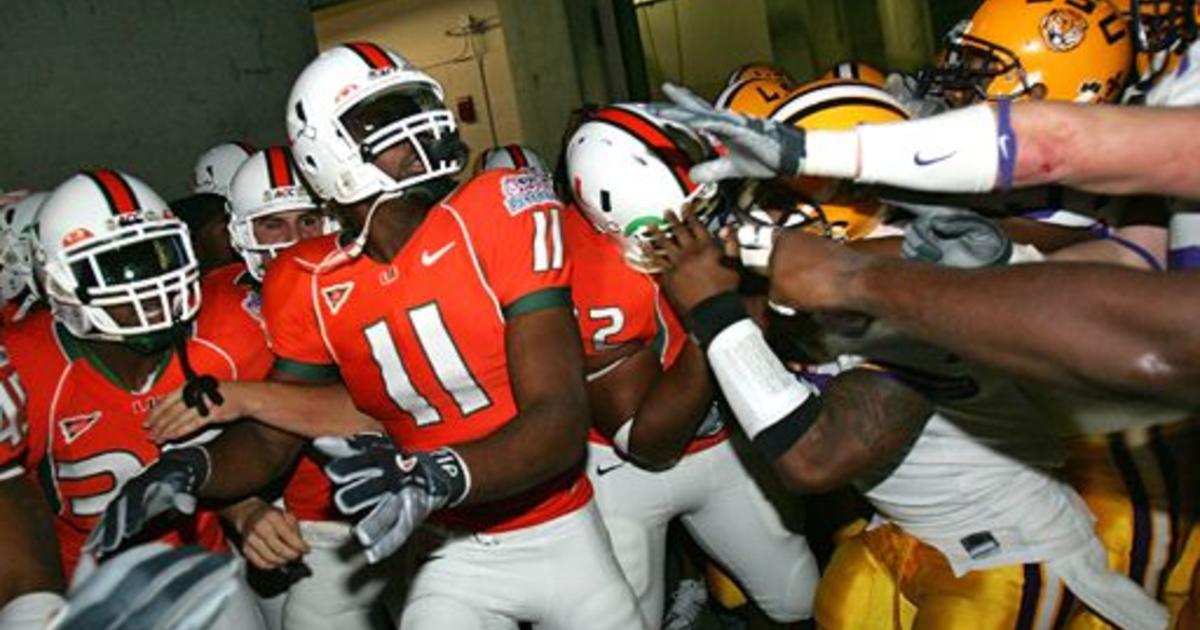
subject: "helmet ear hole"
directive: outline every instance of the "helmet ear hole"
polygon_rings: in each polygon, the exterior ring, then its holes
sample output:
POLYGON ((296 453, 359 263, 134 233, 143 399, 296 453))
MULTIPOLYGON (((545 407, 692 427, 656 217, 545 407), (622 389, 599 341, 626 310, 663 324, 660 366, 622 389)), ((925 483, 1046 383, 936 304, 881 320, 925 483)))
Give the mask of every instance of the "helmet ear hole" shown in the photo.
POLYGON ((1029 93, 1030 97, 1034 100, 1045 100, 1048 94, 1048 89, 1045 83, 1037 83, 1030 88, 1029 93))

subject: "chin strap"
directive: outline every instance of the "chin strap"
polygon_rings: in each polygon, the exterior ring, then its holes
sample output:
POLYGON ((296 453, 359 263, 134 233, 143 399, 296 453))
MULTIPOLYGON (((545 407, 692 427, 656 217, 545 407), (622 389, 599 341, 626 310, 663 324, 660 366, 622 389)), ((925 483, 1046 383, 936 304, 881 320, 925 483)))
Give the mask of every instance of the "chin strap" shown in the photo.
POLYGON ((209 413, 205 398, 214 405, 223 405, 224 400, 219 391, 218 381, 211 374, 197 375, 190 363, 187 348, 189 336, 186 323, 180 322, 174 328, 174 344, 186 382, 183 391, 183 400, 187 406, 196 409, 202 417, 207 417, 209 413))

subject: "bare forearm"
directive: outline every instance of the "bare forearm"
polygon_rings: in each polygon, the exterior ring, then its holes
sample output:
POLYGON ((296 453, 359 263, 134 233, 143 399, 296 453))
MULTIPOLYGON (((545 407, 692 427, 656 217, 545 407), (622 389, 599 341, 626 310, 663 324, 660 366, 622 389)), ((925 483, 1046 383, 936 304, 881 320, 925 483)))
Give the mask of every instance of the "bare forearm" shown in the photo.
POLYGON ((837 376, 822 393, 822 407, 816 421, 800 440, 774 462, 777 473, 792 490, 808 493, 828 491, 843 485, 890 460, 921 431, 933 410, 927 399, 907 387, 884 376, 861 369, 855 369, 837 376))
POLYGON ((943 346, 968 359, 990 364, 1024 376, 1062 385, 1100 387, 1120 392, 1159 397, 1192 404, 1200 403, 1200 391, 1194 386, 1200 376, 1200 332, 1192 315, 1200 310, 1200 273, 1154 274, 1102 265, 1076 264, 1050 264, 971 271, 949 270, 933 266, 878 259, 863 269, 847 286, 847 307, 870 314, 905 332, 943 346))
POLYGON ((324 435, 348 435, 363 431, 380 430, 378 424, 371 418, 357 409, 344 386, 340 384, 322 385, 307 385, 298 383, 265 381, 238 384, 246 389, 247 397, 248 415, 263 423, 310 439, 324 435))
POLYGON ((15 597, 37 591, 64 592, 65 588, 50 511, 39 490, 25 476, 0 483, 0 559, 0 609, 15 597))
POLYGON ((636 412, 630 438, 630 452, 638 459, 653 465, 665 465, 678 459, 695 436, 697 428, 711 405, 713 393, 712 383, 705 358, 699 348, 689 342, 677 360, 647 392, 636 412))
POLYGON ((1103 194, 1124 194, 1145 193, 1192 198, 1200 198, 1200 175, 1194 167, 1194 157, 1200 149, 1200 135, 1194 132, 1200 125, 1200 108, 1141 108, 1117 106, 1082 106, 1064 103, 1028 102, 1013 106, 1012 125, 1019 143, 1013 185, 1019 187, 1055 183, 1103 194))
POLYGON ((586 434, 590 416, 583 372, 583 359, 579 333, 574 318, 566 307, 523 314, 509 321, 506 330, 506 352, 517 416, 493 433, 479 440, 453 445, 470 472, 471 484, 463 503, 472 504, 493 501, 518 494, 549 480, 579 464, 585 451, 586 434))
POLYGON ((482 440, 455 445, 454 448, 463 459, 471 475, 470 491, 463 503, 468 505, 499 500, 522 493, 563 473, 583 458, 587 424, 586 401, 581 400, 579 405, 547 403, 534 404, 522 409, 519 416, 482 440), (530 444, 537 444, 535 457, 530 455, 530 444))
POLYGON ((241 499, 260 491, 290 469, 303 447, 305 440, 291 433, 253 422, 245 421, 234 425, 225 431, 215 440, 206 446, 210 460, 211 468, 208 480, 201 490, 201 497, 223 500, 241 499))

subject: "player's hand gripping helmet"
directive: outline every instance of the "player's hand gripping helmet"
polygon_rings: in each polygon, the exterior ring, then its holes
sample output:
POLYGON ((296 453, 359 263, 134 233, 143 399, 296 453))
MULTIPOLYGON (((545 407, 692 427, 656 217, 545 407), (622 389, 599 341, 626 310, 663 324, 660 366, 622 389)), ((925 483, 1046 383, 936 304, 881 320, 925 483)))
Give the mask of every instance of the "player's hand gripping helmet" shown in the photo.
POLYGON ((201 298, 198 267, 185 224, 173 216, 166 203, 142 181, 112 170, 96 170, 75 175, 51 192, 40 208, 34 242, 35 262, 44 274, 46 296, 55 318, 77 337, 126 342, 170 329, 176 323, 190 321, 199 310, 201 298))
POLYGON ((475 173, 500 168, 520 169, 527 168, 543 173, 549 173, 544 161, 536 152, 529 148, 518 144, 512 144, 485 149, 480 155, 477 162, 475 173))
POLYGON ((598 110, 575 131, 566 148, 567 176, 574 199, 588 220, 600 231, 611 235, 622 243, 626 260, 635 268, 650 273, 658 272, 646 256, 647 231, 651 225, 665 226, 667 213, 673 212, 682 217, 685 212, 694 212, 703 220, 709 218, 721 203, 716 184, 697 185, 687 176, 690 167, 713 157, 714 151, 707 141, 686 127, 658 118, 636 105, 615 105, 598 110))
POLYGON ((969 20, 952 30, 948 37, 946 54, 940 64, 926 74, 928 94, 945 97, 953 106, 962 106, 981 99, 1028 98, 1085 103, 1113 102, 1120 97, 1133 62, 1133 44, 1126 18, 1107 0, 1050 0, 1034 3, 1023 0, 985 0, 969 20))
POLYGON ((458 137, 455 119, 443 102, 443 89, 435 80, 392 51, 370 43, 348 43, 324 51, 299 74, 288 99, 286 115, 288 139, 297 165, 319 198, 349 205, 380 193, 398 194, 415 186, 460 172, 464 165, 467 150, 458 137), (412 153, 395 178, 373 163, 382 153, 406 142, 412 153))
MULTIPOLYGON (((261 243, 255 235, 254 220, 285 212, 318 210, 318 204, 312 199, 300 178, 288 149, 277 145, 255 153, 239 168, 232 181, 228 203, 230 243, 242 258, 253 277, 261 281, 265 274, 267 263, 280 252, 296 242, 261 243)), ((328 234, 336 229, 336 221, 324 218, 323 233, 328 234)))
POLYGON ((23 198, 0 209, 0 303, 7 302, 16 298, 28 289, 36 295, 38 291, 33 276, 32 248, 31 241, 38 210, 49 193, 43 192, 34 192, 23 198))
POLYGON ((237 170, 254 151, 253 147, 241 142, 227 142, 212 147, 200 155, 194 167, 194 178, 192 188, 193 193, 212 193, 227 197, 229 193, 230 182, 237 170))

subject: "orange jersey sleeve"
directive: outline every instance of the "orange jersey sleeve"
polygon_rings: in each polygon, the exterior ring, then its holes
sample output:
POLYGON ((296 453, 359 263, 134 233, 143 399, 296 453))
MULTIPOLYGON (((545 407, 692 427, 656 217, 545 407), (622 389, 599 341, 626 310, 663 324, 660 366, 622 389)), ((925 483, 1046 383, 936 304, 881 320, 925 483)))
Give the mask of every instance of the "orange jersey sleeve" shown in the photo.
POLYGON ((527 170, 498 169, 483 172, 462 186, 441 204, 450 211, 469 235, 471 247, 485 277, 505 315, 512 316, 550 306, 568 306, 571 265, 563 242, 562 225, 565 209, 555 194, 549 176, 527 170))
POLYGON ((336 362, 323 336, 323 330, 315 312, 313 272, 336 247, 336 234, 327 237, 305 241, 286 250, 270 265, 262 286, 262 314, 269 346, 274 355, 276 368, 308 380, 322 380, 338 375, 336 362))
POLYGON ((26 396, 14 367, 10 361, 8 352, 4 344, 3 335, 0 333, 0 482, 16 477, 24 473, 22 461, 25 454, 27 425, 25 404, 26 396))

